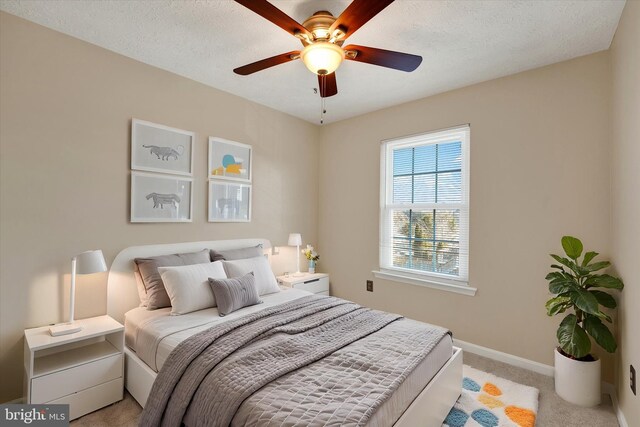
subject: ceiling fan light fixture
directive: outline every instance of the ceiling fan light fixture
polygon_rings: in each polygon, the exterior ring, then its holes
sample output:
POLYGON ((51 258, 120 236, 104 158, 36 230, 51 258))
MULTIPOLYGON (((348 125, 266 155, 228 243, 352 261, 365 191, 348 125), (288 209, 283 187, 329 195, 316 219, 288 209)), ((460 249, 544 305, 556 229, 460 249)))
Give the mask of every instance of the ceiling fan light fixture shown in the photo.
POLYGON ((301 53, 301 58, 307 68, 312 72, 319 75, 323 75, 330 74, 336 71, 344 59, 345 53, 341 47, 335 44, 327 42, 316 42, 305 47, 301 53))

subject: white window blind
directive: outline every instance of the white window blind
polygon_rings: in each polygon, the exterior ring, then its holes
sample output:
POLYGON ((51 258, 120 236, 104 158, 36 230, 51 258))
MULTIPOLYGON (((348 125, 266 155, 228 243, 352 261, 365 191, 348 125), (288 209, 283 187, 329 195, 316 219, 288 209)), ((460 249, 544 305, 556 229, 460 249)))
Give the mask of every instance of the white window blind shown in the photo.
POLYGON ((459 127, 383 142, 381 150, 381 185, 380 270, 388 272, 397 272, 418 278, 432 278, 440 282, 466 285, 468 280, 469 155, 470 127, 466 125, 459 127))

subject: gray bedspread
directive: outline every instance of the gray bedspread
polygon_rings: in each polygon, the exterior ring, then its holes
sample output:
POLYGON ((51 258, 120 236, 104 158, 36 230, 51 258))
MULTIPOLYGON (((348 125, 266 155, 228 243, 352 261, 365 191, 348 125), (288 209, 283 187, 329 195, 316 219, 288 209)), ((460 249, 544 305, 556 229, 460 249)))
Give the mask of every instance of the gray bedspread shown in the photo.
POLYGON ((302 298, 218 325, 197 334, 179 344, 170 355, 156 378, 140 420, 141 426, 186 426, 273 425, 365 425, 376 410, 393 392, 412 370, 448 332, 444 329, 424 324, 411 323, 405 326, 401 316, 369 309, 338 298, 314 295, 302 298))

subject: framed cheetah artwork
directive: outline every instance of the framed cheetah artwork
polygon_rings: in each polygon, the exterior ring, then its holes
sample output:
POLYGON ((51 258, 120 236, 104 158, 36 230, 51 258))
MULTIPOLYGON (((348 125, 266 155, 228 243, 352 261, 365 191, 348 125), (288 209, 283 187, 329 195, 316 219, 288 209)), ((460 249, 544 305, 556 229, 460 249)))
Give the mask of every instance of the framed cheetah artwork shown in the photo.
POLYGON ((137 119, 133 119, 131 133, 131 169, 136 170, 189 176, 193 176, 193 150, 195 134, 192 132, 174 128, 137 119))
POLYGON ((131 222, 192 222, 192 202, 193 186, 192 178, 141 172, 131 172, 131 222))
POLYGON ((209 137, 208 176, 209 179, 237 181, 247 183, 251 183, 252 161, 252 146, 216 137, 209 137))

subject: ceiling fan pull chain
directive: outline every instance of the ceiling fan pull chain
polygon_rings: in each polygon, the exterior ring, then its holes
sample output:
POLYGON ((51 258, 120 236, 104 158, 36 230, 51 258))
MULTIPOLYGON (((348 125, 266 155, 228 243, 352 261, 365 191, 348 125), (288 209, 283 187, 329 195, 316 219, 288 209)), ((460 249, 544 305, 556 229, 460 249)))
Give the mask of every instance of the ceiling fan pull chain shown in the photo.
POLYGON ((326 113, 326 100, 325 98, 321 98, 321 109, 322 107, 321 116, 321 124, 323 124, 324 120, 324 116, 326 113))
MULTIPOLYGON (((324 76, 320 76, 319 81, 319 88, 320 94, 324 93, 323 92, 323 88, 325 80, 324 76)), ((320 107, 320 123, 322 126, 323 122, 323 100, 322 96, 321 94, 320 100, 321 100, 320 107)))
POLYGON ((326 75, 321 75, 319 80, 320 84, 320 91, 321 95, 320 99, 321 99, 320 124, 322 125, 324 121, 324 114, 326 113, 325 104, 325 99, 322 95, 322 94, 326 93, 326 75))

